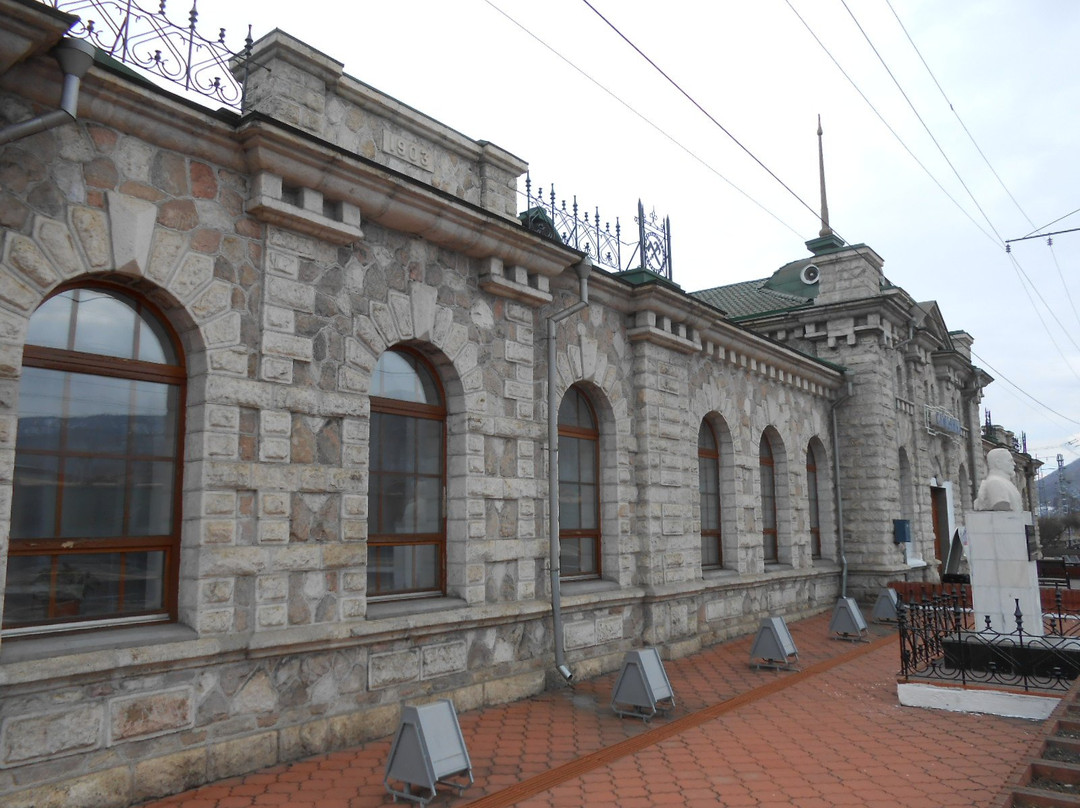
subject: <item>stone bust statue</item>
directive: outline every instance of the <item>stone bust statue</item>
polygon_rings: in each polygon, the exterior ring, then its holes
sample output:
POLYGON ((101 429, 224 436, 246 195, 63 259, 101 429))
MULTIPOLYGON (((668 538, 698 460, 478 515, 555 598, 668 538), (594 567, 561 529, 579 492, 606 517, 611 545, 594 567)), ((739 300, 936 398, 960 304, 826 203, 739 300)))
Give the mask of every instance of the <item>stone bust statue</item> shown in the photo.
POLYGON ((986 511, 1019 511, 1022 507, 1020 494, 1012 480, 1014 465, 1011 452, 1003 447, 990 450, 987 457, 989 468, 988 475, 980 485, 974 504, 975 510, 986 511))

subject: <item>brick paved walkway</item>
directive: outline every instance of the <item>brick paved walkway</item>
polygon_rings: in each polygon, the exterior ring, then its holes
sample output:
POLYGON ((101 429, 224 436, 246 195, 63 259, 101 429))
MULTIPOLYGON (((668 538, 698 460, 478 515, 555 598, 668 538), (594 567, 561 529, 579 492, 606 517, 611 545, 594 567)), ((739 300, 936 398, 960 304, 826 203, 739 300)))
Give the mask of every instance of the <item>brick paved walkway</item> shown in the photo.
MULTIPOLYGON (((891 629, 873 626, 874 643, 844 643, 827 637, 828 614, 789 625, 800 652, 800 673, 755 670, 748 665, 751 636, 664 664, 678 703, 674 711, 649 723, 615 716, 608 706, 615 673, 511 704, 462 713, 459 718, 477 782, 462 795, 440 790, 432 806, 491 808, 498 806, 624 808, 670 805, 697 805, 826 808, 834 806, 982 806, 992 803, 1008 778, 1027 756, 1041 725, 1028 721, 900 707, 895 696, 898 647, 891 629)), ((273 768, 146 804, 153 808, 364 808, 392 803, 382 783, 390 737, 360 747, 273 768)))

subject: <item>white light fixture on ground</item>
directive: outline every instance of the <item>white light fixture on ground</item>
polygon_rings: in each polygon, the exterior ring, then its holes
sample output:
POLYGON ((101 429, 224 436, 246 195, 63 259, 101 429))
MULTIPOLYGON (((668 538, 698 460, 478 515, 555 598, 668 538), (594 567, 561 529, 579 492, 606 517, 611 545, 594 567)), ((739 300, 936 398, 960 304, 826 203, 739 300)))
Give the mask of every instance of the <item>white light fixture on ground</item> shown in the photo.
POLYGON ((797 670, 798 654, 794 641, 782 616, 763 617, 750 653, 750 665, 759 668, 765 667, 774 669, 797 670))
POLYGON ((840 597, 837 602, 827 631, 837 639, 852 641, 869 641, 867 624, 854 598, 850 597, 840 597))
POLYGON ((458 789, 459 795, 473 780, 470 761, 452 701, 442 700, 418 707, 404 706, 400 725, 388 757, 384 785, 395 801, 399 797, 425 805, 435 797, 437 783, 458 789), (391 785, 391 780, 404 784, 400 789, 391 785), (414 788, 424 789, 425 795, 414 793, 414 788), (463 783, 449 778, 466 778, 469 782, 463 783))
POLYGON ((885 587, 880 592, 872 613, 872 619, 876 622, 897 622, 897 595, 896 591, 889 587, 885 587))
POLYGON ((611 705, 613 711, 622 716, 637 717, 647 721, 659 711, 667 711, 675 707, 674 695, 658 651, 654 647, 628 652, 624 658, 623 666, 613 690, 611 705))

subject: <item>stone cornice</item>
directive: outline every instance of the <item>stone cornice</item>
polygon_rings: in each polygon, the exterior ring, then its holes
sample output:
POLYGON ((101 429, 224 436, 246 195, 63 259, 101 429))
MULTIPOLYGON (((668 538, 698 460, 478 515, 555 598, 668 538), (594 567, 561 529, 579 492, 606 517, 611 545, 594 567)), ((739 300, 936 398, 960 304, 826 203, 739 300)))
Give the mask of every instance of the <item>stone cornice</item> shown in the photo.
POLYGON ((42 53, 56 44, 75 21, 77 17, 37 2, 18 2, 14 0, 0 0, 0 15, 4 20, 4 26, 0 31, 0 76, 15 64, 37 53, 42 53))
POLYGON ((523 267, 530 273, 551 277, 580 260, 578 253, 543 239, 523 228, 387 169, 343 152, 301 133, 290 131, 271 121, 249 120, 242 125, 237 134, 246 154, 248 171, 253 174, 266 172, 298 187, 318 191, 327 199, 356 205, 363 218, 391 229, 418 235, 439 245, 478 258, 496 257, 506 265, 523 267))

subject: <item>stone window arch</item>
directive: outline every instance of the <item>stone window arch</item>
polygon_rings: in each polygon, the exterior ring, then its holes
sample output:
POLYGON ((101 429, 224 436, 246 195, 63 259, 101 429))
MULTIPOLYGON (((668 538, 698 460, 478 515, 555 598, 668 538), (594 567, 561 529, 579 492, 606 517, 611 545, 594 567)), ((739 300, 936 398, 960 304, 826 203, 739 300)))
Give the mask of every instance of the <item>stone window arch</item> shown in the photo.
POLYGON ((370 395, 371 408, 369 481, 367 589, 369 600, 438 594, 445 590, 446 562, 446 529, 445 506, 446 470, 446 415, 445 394, 434 369, 425 357, 410 348, 396 347, 382 353, 373 372, 370 395))
POLYGON ((47 628, 83 628, 177 619, 186 363, 177 336, 157 308, 132 291, 104 283, 63 285, 31 315, 23 356, 4 610, 4 629, 27 634, 47 628))

